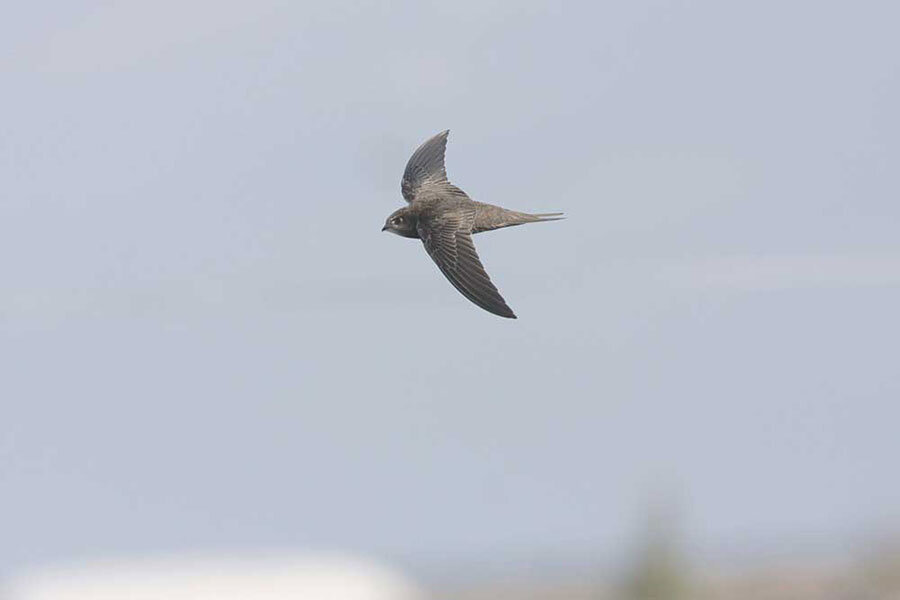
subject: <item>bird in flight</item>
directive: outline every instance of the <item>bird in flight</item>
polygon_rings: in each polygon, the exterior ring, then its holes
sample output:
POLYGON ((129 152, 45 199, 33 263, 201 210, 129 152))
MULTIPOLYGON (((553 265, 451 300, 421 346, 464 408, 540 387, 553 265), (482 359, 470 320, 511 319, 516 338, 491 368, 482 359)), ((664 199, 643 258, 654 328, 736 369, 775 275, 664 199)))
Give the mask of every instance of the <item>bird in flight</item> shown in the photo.
POLYGON ((561 219, 563 213, 532 214, 513 211, 497 206, 474 201, 465 193, 447 180, 444 159, 449 129, 425 141, 412 155, 407 164, 401 183, 401 192, 408 205, 390 214, 382 229, 404 237, 421 239, 428 254, 452 285, 470 301, 487 311, 505 318, 517 318, 491 281, 479 258, 472 240, 473 234, 505 227, 561 219))

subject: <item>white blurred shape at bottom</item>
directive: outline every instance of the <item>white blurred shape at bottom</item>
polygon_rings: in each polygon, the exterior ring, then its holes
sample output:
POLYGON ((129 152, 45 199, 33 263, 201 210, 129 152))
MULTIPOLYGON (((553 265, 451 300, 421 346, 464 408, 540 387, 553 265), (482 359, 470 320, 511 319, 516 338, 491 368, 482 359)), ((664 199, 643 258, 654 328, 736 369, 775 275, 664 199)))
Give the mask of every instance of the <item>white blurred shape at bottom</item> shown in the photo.
POLYGON ((423 596, 410 581, 393 571, 367 561, 347 557, 314 555, 309 556, 211 557, 190 555, 156 559, 95 561, 78 566, 33 569, 12 577, 0 594, 2 600, 317 600, 420 600, 423 596))

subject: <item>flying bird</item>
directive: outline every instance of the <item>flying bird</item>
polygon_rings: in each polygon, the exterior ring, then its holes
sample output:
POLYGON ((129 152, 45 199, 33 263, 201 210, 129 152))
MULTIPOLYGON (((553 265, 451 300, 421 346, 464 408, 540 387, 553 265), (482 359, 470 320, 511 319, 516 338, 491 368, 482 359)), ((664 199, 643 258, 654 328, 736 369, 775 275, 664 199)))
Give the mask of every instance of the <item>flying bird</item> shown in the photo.
POLYGON ((424 142, 412 155, 406 166, 401 183, 401 192, 408 205, 390 214, 382 229, 404 237, 421 239, 428 254, 452 285, 470 301, 487 311, 505 318, 517 318, 488 276, 478 256, 472 238, 473 234, 505 227, 561 219, 563 213, 532 214, 514 211, 493 205, 474 201, 463 191, 450 183, 447 178, 444 160, 449 130, 445 130, 424 142))

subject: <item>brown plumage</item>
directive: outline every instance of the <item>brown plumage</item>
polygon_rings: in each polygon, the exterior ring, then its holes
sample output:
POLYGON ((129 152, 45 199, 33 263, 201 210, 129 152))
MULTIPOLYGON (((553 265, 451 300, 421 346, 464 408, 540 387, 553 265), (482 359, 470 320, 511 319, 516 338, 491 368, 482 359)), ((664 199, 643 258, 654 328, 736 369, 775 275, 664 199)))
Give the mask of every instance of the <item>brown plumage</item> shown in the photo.
POLYGON ((407 165, 401 183, 401 192, 409 205, 391 213, 382 229, 405 237, 421 239, 428 253, 451 284, 473 303, 494 314, 509 318, 517 318, 491 281, 479 259, 472 240, 473 234, 500 228, 535 222, 561 219, 561 213, 532 214, 513 211, 498 206, 473 201, 461 190, 448 181, 444 163, 446 144, 449 131, 445 131, 426 141, 414 152, 407 165))

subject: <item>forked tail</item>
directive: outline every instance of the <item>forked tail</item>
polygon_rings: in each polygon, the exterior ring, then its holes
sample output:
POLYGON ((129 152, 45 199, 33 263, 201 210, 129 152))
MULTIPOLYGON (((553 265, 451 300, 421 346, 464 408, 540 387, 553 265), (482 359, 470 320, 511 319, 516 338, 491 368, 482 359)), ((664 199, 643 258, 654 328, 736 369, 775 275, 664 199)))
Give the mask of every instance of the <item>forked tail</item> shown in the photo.
POLYGON ((565 218, 564 213, 560 212, 555 213, 550 213, 528 214, 529 217, 533 217, 533 220, 529 222, 564 220, 565 218))
POLYGON ((559 220, 565 218, 561 212, 553 213, 542 213, 534 214, 515 211, 492 205, 478 203, 478 209, 473 229, 473 233, 536 222, 559 220))

